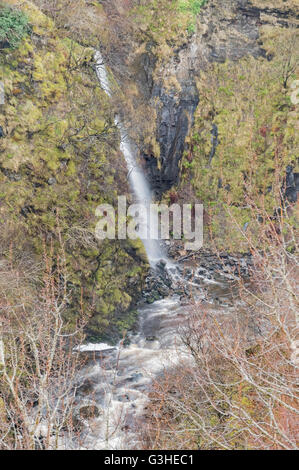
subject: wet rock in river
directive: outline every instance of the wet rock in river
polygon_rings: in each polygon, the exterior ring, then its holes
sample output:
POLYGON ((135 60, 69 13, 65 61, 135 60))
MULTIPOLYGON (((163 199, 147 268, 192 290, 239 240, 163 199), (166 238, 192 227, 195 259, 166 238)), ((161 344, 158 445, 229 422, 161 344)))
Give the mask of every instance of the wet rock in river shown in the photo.
POLYGON ((86 406, 82 406, 79 411, 80 418, 85 419, 90 419, 94 418, 99 417, 101 413, 98 406, 96 405, 84 405, 86 406))
POLYGON ((87 395, 92 393, 93 389, 96 384, 96 379, 88 378, 84 380, 84 381, 77 389, 77 394, 87 395))
POLYGON ((136 373, 138 372, 134 373, 129 377, 128 378, 127 380, 130 382, 134 382, 139 380, 143 378, 143 374, 141 373, 136 373))
POLYGON ((158 269, 165 270, 166 266, 167 266, 167 262, 163 259, 161 259, 157 264, 156 266, 158 269))

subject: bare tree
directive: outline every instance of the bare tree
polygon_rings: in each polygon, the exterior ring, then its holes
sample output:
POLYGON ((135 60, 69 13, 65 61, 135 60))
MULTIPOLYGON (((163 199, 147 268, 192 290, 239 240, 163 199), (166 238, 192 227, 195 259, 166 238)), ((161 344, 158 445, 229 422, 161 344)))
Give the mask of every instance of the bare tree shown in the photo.
POLYGON ((70 447, 76 434, 73 417, 76 395, 76 381, 80 363, 78 354, 74 353, 73 348, 84 339, 82 333, 83 321, 75 332, 69 332, 63 320, 63 313, 69 301, 63 267, 63 255, 54 261, 52 254, 44 254, 44 268, 39 268, 42 278, 38 286, 31 280, 23 266, 7 261, 1 263, 0 278, 1 299, 0 338, 0 412, 1 416, 0 433, 0 449, 52 449, 70 447))
POLYGON ((265 214, 264 221, 259 227, 259 242, 248 239, 254 259, 250 283, 241 281, 239 287, 239 298, 235 301, 234 313, 223 312, 223 314, 196 304, 182 333, 183 342, 190 354, 190 359, 155 383, 148 409, 148 429, 145 446, 152 448, 251 449, 287 449, 292 450, 297 448, 298 416, 298 373, 298 341, 296 337, 298 330, 298 247, 292 218, 285 213, 274 220, 265 214))

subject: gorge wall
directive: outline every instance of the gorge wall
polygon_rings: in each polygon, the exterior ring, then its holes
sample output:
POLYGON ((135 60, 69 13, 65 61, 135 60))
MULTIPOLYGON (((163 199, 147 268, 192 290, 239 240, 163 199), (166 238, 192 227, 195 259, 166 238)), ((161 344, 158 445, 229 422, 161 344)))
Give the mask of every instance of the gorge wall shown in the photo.
POLYGON ((5 4, 27 15, 29 28, 21 41, 13 47, 2 43, 0 54, 0 79, 5 84, 5 102, 1 105, 0 126, 0 169, 1 259, 8 259, 12 252, 14 263, 40 266, 45 250, 64 258, 70 296, 66 317, 74 327, 84 309, 90 338, 116 336, 134 324, 136 317, 135 305, 141 295, 148 267, 142 244, 138 242, 108 240, 100 245, 94 240, 95 210, 100 203, 116 204, 117 195, 125 194, 130 198, 125 162, 119 150, 120 137, 114 123, 115 112, 121 108, 124 122, 139 149, 140 161, 158 197, 168 202, 203 202, 206 214, 206 232, 219 238, 221 246, 228 250, 247 250, 224 217, 224 209, 230 210, 239 224, 251 230, 250 197, 257 204, 263 203, 273 215, 287 166, 291 167, 290 174, 297 174, 298 142, 298 117, 289 97, 290 84, 298 74, 298 7, 296 1, 226 0, 210 0, 206 2, 144 1, 123 0, 91 2, 79 0, 75 4, 64 0, 34 1, 6 0, 5 4), (117 92, 112 102, 98 86, 94 69, 93 52, 100 46, 117 92), (291 64, 286 74, 285 64, 291 64))
MULTIPOLYGON (((117 26, 119 36, 127 39, 126 44, 122 40, 122 47, 110 50, 108 59, 116 76, 121 76, 121 81, 128 84, 132 82, 138 85, 138 97, 133 97, 134 106, 147 102, 151 102, 151 113, 155 122, 155 146, 150 139, 150 145, 141 147, 141 156, 144 160, 151 183, 159 195, 178 183, 181 159, 186 148, 185 140, 192 126, 194 113, 198 105, 200 98, 196 82, 211 63, 224 63, 228 61, 238 61, 244 57, 262 58, 271 61, 274 55, 267 51, 261 37, 262 28, 297 28, 299 24, 299 11, 294 2, 280 2, 275 4, 268 2, 241 0, 226 1, 210 0, 203 5, 193 24, 187 26, 185 31, 180 27, 178 18, 171 7, 167 7, 167 2, 148 5, 143 1, 143 8, 136 9, 135 2, 119 2, 120 6, 113 5, 114 13, 119 18, 129 11, 136 21, 133 27, 120 31, 121 25, 127 26, 126 22, 119 20, 117 26), (169 16, 169 20, 161 23, 160 29, 152 27, 153 20, 162 15, 169 16), (150 12, 150 20, 147 16, 147 8, 150 12)), ((102 2, 107 9, 111 13, 111 2, 102 2)))

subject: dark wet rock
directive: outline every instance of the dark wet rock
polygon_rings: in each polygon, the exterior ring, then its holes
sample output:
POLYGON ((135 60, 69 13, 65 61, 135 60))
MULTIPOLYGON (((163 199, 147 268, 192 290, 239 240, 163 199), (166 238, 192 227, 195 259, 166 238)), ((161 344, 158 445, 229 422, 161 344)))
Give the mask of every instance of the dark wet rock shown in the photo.
POLYGON ((138 71, 138 78, 143 87, 143 91, 147 99, 150 99, 152 95, 154 84, 153 73, 157 60, 155 56, 151 51, 151 49, 154 44, 148 42, 147 47, 147 52, 143 53, 140 57, 137 65, 138 71))
POLYGON ((194 279, 194 271, 190 269, 188 270, 186 270, 184 274, 184 279, 188 280, 186 281, 191 281, 192 279, 193 277, 194 279))
POLYGON ((21 180, 21 175, 17 173, 12 173, 8 176, 11 181, 17 182, 21 180))
POLYGON ((26 219, 30 213, 34 213, 35 211, 35 210, 34 206, 30 205, 26 206, 25 205, 22 209, 21 207, 21 212, 20 210, 21 215, 25 217, 26 219))
POLYGON ((290 187, 292 188, 287 188, 285 192, 285 198, 286 198, 288 202, 292 203, 296 203, 298 199, 297 192, 295 187, 290 187))
POLYGON ((215 155, 218 144, 219 143, 218 138, 218 128, 216 124, 214 123, 213 122, 211 133, 211 142, 212 146, 209 157, 209 167, 211 164, 212 160, 215 155))
MULTIPOLYGON (((226 252, 222 252, 218 254, 205 249, 202 249, 193 254, 189 260, 194 268, 185 267, 188 260, 179 262, 177 266, 178 271, 183 278, 191 281, 194 283, 200 283, 200 280, 205 279, 212 279, 219 275, 229 279, 235 279, 240 276, 245 277, 249 277, 252 269, 252 257, 250 253, 242 254, 238 254, 231 255, 226 252)), ((171 252, 174 258, 179 258, 179 254, 181 247, 173 242, 171 249, 171 252)))
POLYGON ((21 180, 21 175, 18 173, 13 171, 6 168, 4 168, 0 166, 0 170, 10 181, 17 182, 21 180))
POLYGON ((289 164, 286 168, 286 188, 288 188, 294 186, 295 181, 293 171, 293 167, 290 165, 289 164))
POLYGON ((164 259, 162 259, 157 263, 156 267, 159 269, 165 270, 167 263, 164 259))
MULTIPOLYGON (((198 252, 194 253, 188 259, 177 262, 177 274, 181 277, 181 281, 174 287, 174 292, 179 295, 186 295, 191 298, 196 285, 201 287, 202 291, 206 280, 231 281, 235 281, 241 278, 246 278, 250 277, 252 269, 252 259, 251 254, 239 254, 231 255, 226 252, 217 254, 207 250, 203 249, 198 252), (193 284, 190 290, 191 284, 186 283, 190 287, 186 289, 183 284, 186 280, 193 284)), ((172 246, 171 251, 174 258, 180 258, 179 255, 181 248, 179 244, 177 247, 172 246)))
POLYGON ((298 199, 299 185, 299 175, 298 173, 294 173, 294 169, 292 165, 287 165, 286 170, 285 179, 283 184, 281 190, 283 196, 283 200, 284 202, 288 202, 292 204, 296 203, 298 199))
POLYGON ((126 395, 121 395, 117 396, 117 400, 121 402, 128 402, 130 399, 129 395, 125 394, 126 395))
POLYGON ((4 131, 1 125, 0 128, 0 138, 3 138, 5 136, 4 131))
POLYGON ((206 269, 201 268, 199 269, 198 270, 197 274, 201 276, 205 275, 206 273, 206 269))
POLYGON ((147 336, 146 339, 146 341, 151 342, 156 341, 157 340, 156 336, 147 336))
POLYGON ((159 294, 155 293, 152 295, 150 295, 144 294, 144 297, 147 303, 150 304, 151 304, 160 299, 162 297, 159 294))
POLYGON ((161 104, 158 111, 158 122, 157 139, 160 145, 160 152, 161 170, 157 165, 157 160, 154 155, 143 154, 148 170, 148 174, 151 185, 157 192, 161 193, 169 189, 178 181, 179 167, 179 162, 185 149, 185 139, 188 133, 194 113, 199 101, 198 94, 195 83, 192 78, 183 85, 183 89, 179 100, 175 93, 170 93, 158 84, 154 86, 153 95, 153 99, 158 99, 161 104))
POLYGON ((75 410, 73 414, 73 422, 74 430, 81 432, 84 428, 84 421, 85 421, 99 417, 102 413, 102 412, 99 406, 95 404, 91 404, 87 403, 89 404, 83 405, 81 406, 76 409, 75 410))
POLYGON ((91 394, 94 388, 94 387, 97 383, 97 379, 95 378, 86 378, 83 383, 78 386, 76 390, 76 394, 84 395, 88 395, 91 394))
POLYGON ((143 297, 146 302, 150 304, 160 299, 164 298, 168 296, 172 293, 172 281, 171 277, 169 273, 166 269, 166 260, 162 260, 157 264, 156 269, 151 269, 147 278, 146 277, 145 286, 143 292, 143 297))
POLYGON ((97 417, 101 416, 99 415, 101 414, 99 409, 98 406, 94 405, 87 405, 82 407, 81 407, 79 411, 80 417, 83 419, 89 419, 97 417))
POLYGON ((130 382, 134 382, 139 380, 143 378, 143 374, 141 373, 136 373, 138 372, 134 373, 127 379, 130 382))

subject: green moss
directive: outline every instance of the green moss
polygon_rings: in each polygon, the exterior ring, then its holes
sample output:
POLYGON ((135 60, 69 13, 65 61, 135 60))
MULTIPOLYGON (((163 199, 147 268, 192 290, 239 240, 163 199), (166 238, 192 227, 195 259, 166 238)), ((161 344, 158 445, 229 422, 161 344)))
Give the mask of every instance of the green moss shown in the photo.
POLYGON ((206 0, 177 0, 163 1, 153 0, 149 2, 144 0, 139 2, 139 6, 132 8, 131 15, 134 19, 141 27, 145 31, 152 36, 153 40, 157 42, 158 48, 161 53, 165 48, 165 44, 176 44, 176 47, 185 40, 191 34, 195 31, 196 23, 196 19, 200 12, 202 7, 206 2, 206 0))
POLYGON ((129 246, 122 245, 117 241, 105 241, 99 244, 93 235, 96 223, 95 212, 97 205, 105 202, 114 203, 117 196, 115 189, 120 186, 126 188, 126 176, 116 171, 122 157, 119 151, 119 142, 114 123, 114 112, 108 98, 98 85, 91 65, 92 51, 91 47, 84 47, 65 35, 50 19, 29 2, 25 1, 20 8, 26 12, 33 27, 34 35, 28 37, 13 50, 3 51, 0 55, 0 69, 6 92, 5 103, 1 108, 0 123, 6 136, 0 140, 0 174, 1 214, 6 226, 20 235, 12 237, 15 254, 26 252, 41 261, 45 243, 52 247, 55 254, 60 253, 62 241, 65 251, 67 276, 71 299, 65 317, 74 328, 82 315, 88 316, 87 332, 98 339, 108 334, 116 337, 121 329, 117 325, 128 313, 141 291, 142 281, 147 271, 146 258, 138 242, 135 251, 129 246))
POLYGON ((16 8, 12 8, 0 2, 0 46, 5 47, 7 46, 13 49, 17 47, 30 30, 28 22, 28 18, 26 14, 16 8))
POLYGON ((137 310, 133 310, 131 311, 120 319, 116 321, 116 325, 119 331, 119 333, 123 335, 128 331, 132 330, 136 324, 136 323, 138 319, 138 312, 137 310))

